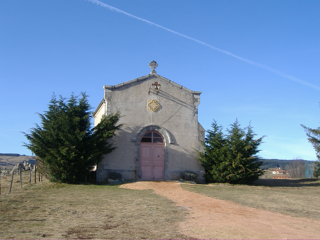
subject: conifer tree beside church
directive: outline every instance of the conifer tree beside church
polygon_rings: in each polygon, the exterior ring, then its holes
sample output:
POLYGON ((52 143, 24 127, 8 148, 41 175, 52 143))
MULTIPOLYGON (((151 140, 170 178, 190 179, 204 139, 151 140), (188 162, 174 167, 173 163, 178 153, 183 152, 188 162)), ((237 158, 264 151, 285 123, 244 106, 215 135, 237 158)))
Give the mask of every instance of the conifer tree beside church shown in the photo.
POLYGON ((117 124, 120 117, 119 113, 103 117, 101 121, 96 127, 92 128, 90 121, 91 117, 90 106, 88 102, 86 93, 82 93, 80 98, 72 94, 69 100, 63 98, 57 99, 54 94, 49 104, 49 109, 43 114, 39 114, 41 121, 41 126, 37 125, 32 129, 30 134, 24 133, 29 142, 24 145, 35 154, 44 167, 50 178, 50 181, 69 183, 76 183, 83 182, 93 165, 97 165, 102 159, 102 155, 112 152, 115 148, 107 141, 115 135, 115 132, 122 126, 117 124))
POLYGON ((207 135, 203 144, 204 148, 204 152, 198 152, 199 160, 205 169, 205 177, 207 182, 235 183, 249 183, 258 179, 263 173, 262 169, 258 168, 262 165, 262 163, 256 154, 260 151, 258 148, 262 141, 263 137, 254 140, 255 135, 250 124, 246 129, 241 129, 237 120, 231 125, 231 129, 227 130, 228 134, 224 135, 222 131, 222 127, 218 125, 215 120, 212 124, 212 130, 207 130, 207 135))

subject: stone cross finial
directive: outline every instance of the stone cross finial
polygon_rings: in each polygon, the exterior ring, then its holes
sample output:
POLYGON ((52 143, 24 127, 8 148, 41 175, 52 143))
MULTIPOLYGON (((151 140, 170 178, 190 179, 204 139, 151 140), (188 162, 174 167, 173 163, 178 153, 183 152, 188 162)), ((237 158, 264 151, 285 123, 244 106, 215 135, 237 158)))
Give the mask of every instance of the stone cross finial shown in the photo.
POLYGON ((158 65, 157 62, 155 62, 154 60, 150 62, 149 65, 151 69, 152 69, 151 74, 154 73, 156 73, 155 68, 157 68, 158 65))

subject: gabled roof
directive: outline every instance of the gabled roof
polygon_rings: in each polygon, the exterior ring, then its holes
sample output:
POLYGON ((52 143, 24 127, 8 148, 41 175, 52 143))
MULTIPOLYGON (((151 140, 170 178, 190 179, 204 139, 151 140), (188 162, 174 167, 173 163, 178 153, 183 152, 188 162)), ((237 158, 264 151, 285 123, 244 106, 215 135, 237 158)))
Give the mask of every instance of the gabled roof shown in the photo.
MULTIPOLYGON (((112 85, 105 85, 104 84, 103 89, 107 89, 112 90, 120 88, 125 86, 129 86, 129 85, 134 83, 139 82, 145 81, 152 77, 156 77, 162 79, 160 80, 166 81, 172 85, 189 93, 193 93, 194 94, 199 95, 203 92, 199 91, 193 91, 181 85, 176 83, 173 81, 161 76, 154 72, 144 76, 128 81, 116 85, 110 86, 112 85)), ((100 108, 105 102, 105 99, 103 98, 96 109, 92 114, 94 116, 100 108)))
POLYGON ((146 75, 132 80, 115 85, 112 86, 108 85, 104 85, 103 89, 108 89, 112 90, 123 87, 123 86, 127 86, 133 83, 138 82, 144 81, 150 78, 151 77, 155 77, 159 78, 164 81, 166 81, 174 86, 175 86, 190 93, 199 94, 199 95, 203 92, 199 91, 193 91, 183 86, 172 81, 155 73, 151 73, 151 74, 146 75))

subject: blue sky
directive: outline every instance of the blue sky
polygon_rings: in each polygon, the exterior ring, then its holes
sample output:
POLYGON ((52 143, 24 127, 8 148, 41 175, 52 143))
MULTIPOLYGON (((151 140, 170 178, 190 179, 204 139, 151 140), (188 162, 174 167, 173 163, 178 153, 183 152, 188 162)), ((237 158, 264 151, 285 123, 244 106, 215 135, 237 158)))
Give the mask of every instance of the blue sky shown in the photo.
POLYGON ((67 97, 73 92, 77 95, 84 91, 89 95, 89 101, 94 110, 103 97, 103 85, 115 85, 150 73, 149 62, 155 60, 158 64, 157 73, 192 90, 202 91, 199 109, 199 121, 205 129, 210 129, 213 118, 226 129, 237 119, 243 128, 250 122, 257 137, 267 135, 260 147, 260 157, 267 158, 316 160, 316 155, 300 124, 317 129, 320 125, 320 13, 320 1, 298 0, 223 1, 211 0, 138 0, 101 0, 100 2, 116 8, 153 23, 160 25, 160 27, 86 0, 2 0, 0 7, 0 153, 17 153, 31 155, 30 151, 21 145, 27 140, 21 132, 27 132, 41 120, 37 114, 46 111, 53 93, 67 97))

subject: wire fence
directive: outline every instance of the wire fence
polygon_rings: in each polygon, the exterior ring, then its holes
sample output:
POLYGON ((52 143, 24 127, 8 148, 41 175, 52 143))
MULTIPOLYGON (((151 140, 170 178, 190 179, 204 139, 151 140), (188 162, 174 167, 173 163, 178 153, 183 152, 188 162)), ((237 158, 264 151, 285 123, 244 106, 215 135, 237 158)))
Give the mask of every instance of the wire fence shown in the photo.
POLYGON ((314 162, 306 161, 305 162, 305 178, 313 178, 314 176, 315 164, 314 162))
MULTIPOLYGON (((18 182, 20 182, 20 188, 22 188, 23 181, 22 180, 22 174, 28 173, 29 177, 28 181, 26 181, 27 184, 31 184, 33 179, 34 179, 34 183, 37 183, 37 178, 39 183, 40 182, 41 182, 43 177, 42 174, 38 173, 37 175, 37 168, 35 165, 34 167, 24 171, 21 169, 11 171, 11 179, 8 193, 11 193, 14 177, 14 175, 18 175, 19 179, 18 182)), ((3 192, 3 191, 1 182, 2 178, 10 174, 7 174, 9 173, 3 174, 5 173, 0 171, 0 197, 3 192)))

